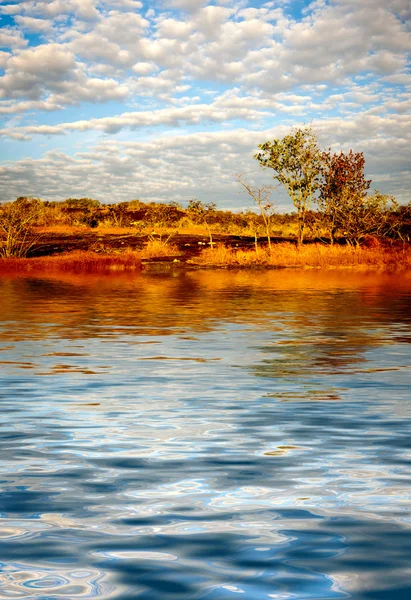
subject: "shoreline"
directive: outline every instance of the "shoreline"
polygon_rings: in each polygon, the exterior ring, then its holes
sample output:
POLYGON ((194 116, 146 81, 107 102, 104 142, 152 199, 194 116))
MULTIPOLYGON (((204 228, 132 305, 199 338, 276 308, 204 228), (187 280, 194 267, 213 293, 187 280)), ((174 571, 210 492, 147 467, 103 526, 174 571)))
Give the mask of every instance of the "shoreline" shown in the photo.
POLYGON ((0 258, 0 273, 15 272, 29 273, 58 271, 91 272, 157 271, 213 269, 278 270, 286 269, 386 271, 397 272, 411 270, 411 244, 403 242, 387 244, 373 238, 362 245, 353 246, 345 244, 343 240, 332 245, 324 241, 308 240, 299 247, 294 240, 283 238, 271 238, 270 243, 267 238, 256 239, 249 236, 237 236, 226 234, 213 235, 212 245, 209 236, 174 232, 173 236, 154 232, 148 235, 133 235, 125 230, 105 235, 94 231, 56 233, 52 231, 46 232, 32 249, 29 256, 21 258, 14 257, 0 258))
POLYGON ((86 250, 79 250, 43 256, 20 258, 0 258, 0 275, 15 272, 30 274, 46 272, 100 272, 105 273, 150 271, 167 272, 174 270, 285 270, 321 270, 401 272, 411 270, 411 247, 399 249, 335 246, 330 246, 315 244, 299 248, 294 245, 284 243, 273 246, 271 250, 264 247, 244 250, 220 245, 203 249, 195 255, 176 252, 175 247, 170 256, 158 252, 156 256, 145 256, 144 251, 134 250, 126 250, 120 253, 105 253, 86 250))

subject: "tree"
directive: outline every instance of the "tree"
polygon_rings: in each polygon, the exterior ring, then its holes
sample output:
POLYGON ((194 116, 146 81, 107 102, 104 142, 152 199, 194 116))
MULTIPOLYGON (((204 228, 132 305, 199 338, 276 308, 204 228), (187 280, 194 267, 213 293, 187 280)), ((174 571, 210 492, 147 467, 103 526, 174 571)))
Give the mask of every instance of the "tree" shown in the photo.
POLYGON ((70 217, 71 224, 83 224, 92 227, 97 227, 99 219, 99 213, 101 205, 99 201, 86 197, 81 198, 68 198, 61 203, 62 208, 70 217))
POLYGON ((396 225, 395 228, 395 232, 400 240, 405 241, 411 241, 411 201, 406 205, 398 206, 397 210, 392 214, 392 218, 396 225))
POLYGON ((101 206, 100 201, 84 197, 79 199, 75 198, 69 198, 63 201, 62 204, 69 208, 81 210, 85 210, 89 209, 89 210, 97 208, 101 206))
POLYGON ((362 152, 354 153, 351 149, 348 154, 343 152, 331 154, 329 150, 323 153, 322 180, 319 188, 320 192, 317 202, 321 211, 325 217, 329 232, 331 243, 333 242, 345 210, 356 213, 358 207, 366 196, 372 180, 366 180, 364 174, 365 159, 362 152))
POLYGON ((264 185, 259 188, 249 183, 245 180, 243 175, 242 174, 236 176, 238 181, 253 199, 259 208, 264 222, 269 248, 271 251, 271 219, 275 212, 275 208, 272 202, 270 202, 270 198, 273 188, 273 186, 264 185))
POLYGON ((318 146, 317 137, 310 126, 293 129, 290 134, 281 139, 266 142, 258 146, 260 151, 254 156, 263 168, 271 168, 274 172, 273 178, 284 186, 297 211, 298 227, 298 234, 297 241, 299 245, 303 243, 306 218, 306 212, 309 210, 313 195, 318 188, 322 167, 322 153, 318 146))
POLYGON ((16 201, 4 204, 0 206, 0 256, 5 257, 24 257, 29 252, 36 242, 40 239, 41 235, 34 230, 33 226, 41 215, 44 207, 42 202, 38 199, 19 197, 16 201))
POLYGON ((181 218, 184 214, 180 205, 176 202, 173 201, 168 203, 151 203, 147 205, 146 213, 144 219, 153 225, 153 226, 166 227, 174 226, 181 218))
POLYGON ((363 196, 360 192, 352 193, 348 188, 344 188, 338 197, 338 202, 333 203, 332 214, 334 231, 345 238, 350 245, 359 245, 362 240, 367 236, 384 237, 392 235, 399 237, 398 230, 401 224, 399 220, 395 218, 395 214, 398 210, 398 204, 392 196, 382 194, 377 191, 373 194, 368 196, 363 196))
POLYGON ((210 226, 210 216, 215 213, 216 207, 215 203, 210 203, 204 204, 201 200, 191 199, 188 204, 187 208, 188 212, 194 215, 198 220, 206 225, 209 234, 210 242, 210 246, 213 247, 213 241, 212 234, 210 226))

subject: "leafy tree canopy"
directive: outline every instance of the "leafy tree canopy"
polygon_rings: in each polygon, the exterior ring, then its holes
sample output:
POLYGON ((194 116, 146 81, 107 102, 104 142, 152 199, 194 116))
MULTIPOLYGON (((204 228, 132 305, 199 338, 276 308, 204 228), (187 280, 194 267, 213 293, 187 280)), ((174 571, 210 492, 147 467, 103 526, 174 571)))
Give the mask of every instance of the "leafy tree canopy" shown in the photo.
POLYGON ((304 234, 305 220, 305 213, 309 208, 314 194, 319 187, 323 164, 323 154, 319 148, 316 134, 309 125, 304 127, 293 129, 290 134, 281 139, 266 142, 258 146, 260 151, 254 156, 263 168, 269 168, 273 170, 273 177, 279 184, 283 185, 297 210, 299 226, 298 235, 298 243, 302 243, 304 234))

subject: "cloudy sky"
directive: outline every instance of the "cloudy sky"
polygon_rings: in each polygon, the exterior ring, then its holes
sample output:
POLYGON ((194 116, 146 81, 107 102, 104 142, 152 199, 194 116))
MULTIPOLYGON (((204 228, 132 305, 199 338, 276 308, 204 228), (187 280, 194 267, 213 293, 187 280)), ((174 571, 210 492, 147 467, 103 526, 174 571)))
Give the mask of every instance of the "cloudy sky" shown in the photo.
MULTIPOLYGON (((259 143, 287 134, 291 127, 311 123, 318 132, 321 147, 365 152, 367 173, 377 190, 395 195, 401 202, 409 202, 411 150, 411 77, 409 67, 411 4, 406 0, 227 0, 0 0, 0 113, 1 125, 0 200, 10 200, 22 194, 51 199, 89 196, 109 203, 133 199, 187 202, 191 198, 216 202, 220 208, 244 208, 252 203, 235 182, 236 173, 245 173, 257 183, 265 178, 253 156, 259 143)), ((290 207, 281 196, 277 202, 284 211, 290 207)))

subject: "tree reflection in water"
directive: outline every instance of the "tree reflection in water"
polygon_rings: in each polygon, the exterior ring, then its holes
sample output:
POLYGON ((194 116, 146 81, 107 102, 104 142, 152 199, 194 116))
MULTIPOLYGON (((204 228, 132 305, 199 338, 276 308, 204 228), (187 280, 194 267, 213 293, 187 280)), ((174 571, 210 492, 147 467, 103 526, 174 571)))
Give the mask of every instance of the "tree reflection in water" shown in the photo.
POLYGON ((0 592, 20 597, 147 598, 151 600, 212 598, 227 600, 238 592, 251 599, 274 597, 296 600, 327 598, 409 598, 410 433, 409 370, 411 278, 407 276, 303 271, 172 271, 168 274, 11 276, 0 278, 2 383, 0 387, 2 483, 0 502, 0 592))

